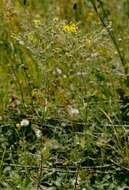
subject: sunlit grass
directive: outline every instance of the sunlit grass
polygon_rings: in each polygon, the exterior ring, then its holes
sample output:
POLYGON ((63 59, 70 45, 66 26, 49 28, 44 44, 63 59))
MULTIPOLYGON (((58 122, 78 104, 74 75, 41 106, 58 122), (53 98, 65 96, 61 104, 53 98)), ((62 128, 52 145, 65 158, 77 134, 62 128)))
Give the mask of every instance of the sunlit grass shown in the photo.
MULTIPOLYGON (((18 0, 14 3, 1 1, 0 18, 0 98, 0 159, 0 189, 10 189, 31 190, 45 189, 48 187, 52 189, 79 189, 121 189, 126 185, 128 186, 129 155, 128 132, 128 102, 129 98, 128 77, 128 47, 125 43, 128 38, 126 24, 127 14, 123 11, 122 7, 127 5, 123 3, 114 1, 105 3, 104 6, 107 15, 103 15, 104 22, 108 22, 105 28, 101 20, 94 10, 89 0, 85 5, 84 1, 77 1, 76 4, 71 1, 27 1, 22 1, 18 0), (113 41, 109 31, 113 32, 116 41, 113 41), (124 29, 124 37, 120 36, 124 29), (124 58, 124 62, 121 58, 121 54, 124 58), (117 15, 119 19, 115 22, 117 15)), ((100 10, 100 15, 104 14, 100 10)))

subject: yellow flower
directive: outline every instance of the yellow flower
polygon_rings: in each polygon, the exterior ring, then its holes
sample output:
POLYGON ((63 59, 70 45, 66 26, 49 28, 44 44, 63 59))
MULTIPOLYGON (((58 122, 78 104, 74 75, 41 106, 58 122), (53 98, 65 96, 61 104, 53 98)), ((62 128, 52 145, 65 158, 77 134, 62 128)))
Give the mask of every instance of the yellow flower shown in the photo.
POLYGON ((20 129, 21 127, 21 126, 18 122, 16 125, 16 128, 20 129))
POLYGON ((33 21, 36 28, 38 28, 41 24, 41 19, 39 15, 37 15, 35 19, 33 21))
POLYGON ((33 89, 31 93, 32 97, 36 97, 37 93, 37 90, 35 89, 33 89))
POLYGON ((75 23, 71 23, 73 24, 65 25, 63 26, 63 30, 67 32, 69 32, 76 33, 77 31, 77 27, 75 23))

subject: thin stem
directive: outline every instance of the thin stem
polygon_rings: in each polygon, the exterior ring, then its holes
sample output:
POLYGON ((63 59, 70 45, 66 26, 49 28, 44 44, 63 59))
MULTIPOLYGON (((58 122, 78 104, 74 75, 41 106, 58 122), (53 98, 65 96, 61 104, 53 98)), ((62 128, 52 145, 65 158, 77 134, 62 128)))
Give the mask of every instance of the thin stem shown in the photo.
POLYGON ((18 78, 14 67, 12 65, 11 70, 12 68, 12 72, 16 80, 17 84, 18 85, 21 97, 24 107, 25 107, 24 95, 21 83, 20 84, 19 78, 18 78))
MULTIPOLYGON (((43 158, 42 151, 41 149, 40 155, 41 159, 40 162, 39 175, 38 179, 37 190, 41 189, 40 188, 40 184, 43 171, 43 158)), ((41 141, 41 148, 43 144, 42 138, 41 141)))
MULTIPOLYGON (((113 31, 110 30, 105 22, 103 18, 99 12, 97 7, 94 1, 92 0, 90 0, 91 3, 97 15, 103 26, 106 30, 109 36, 112 41, 117 52, 119 56, 121 63, 122 64, 126 75, 128 74, 128 70, 126 66, 126 61, 123 54, 122 53, 118 44, 115 36, 113 32, 113 31)), ((97 0, 97 2, 98 2, 101 9, 104 15, 105 15, 105 10, 103 6, 103 2, 101 0, 97 0)))
POLYGON ((79 171, 80 167, 80 162, 77 167, 75 178, 75 181, 74 190, 76 190, 78 182, 79 171))

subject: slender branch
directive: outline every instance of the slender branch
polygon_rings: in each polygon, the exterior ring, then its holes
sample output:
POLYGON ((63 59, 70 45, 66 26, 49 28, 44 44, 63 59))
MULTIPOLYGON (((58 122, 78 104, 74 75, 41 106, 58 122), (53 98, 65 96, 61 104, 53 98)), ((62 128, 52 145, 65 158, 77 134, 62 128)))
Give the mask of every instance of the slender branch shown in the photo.
POLYGON ((77 167, 76 173, 75 180, 74 190, 76 190, 77 185, 78 183, 78 179, 80 167, 80 162, 77 167))
MULTIPOLYGON (((42 164, 42 169, 44 169, 48 171, 52 171, 66 173, 68 169, 69 171, 69 172, 73 173, 77 172, 77 170, 76 166, 71 166, 67 167, 67 168, 63 166, 53 167, 43 166, 42 164)), ((113 161, 112 164, 99 165, 93 166, 82 166, 82 167, 80 166, 77 168, 81 169, 79 168, 86 170, 93 170, 104 169, 104 168, 106 169, 111 167, 117 164, 113 164, 113 161)), ((25 167, 21 164, 13 164, 3 163, 4 166, 20 167, 23 168, 21 167, 25 167)), ((38 169, 39 167, 35 165, 36 166, 27 165, 25 166, 29 169, 38 169)), ((77 164, 80 165, 80 164, 81 163, 77 164)))
MULTIPOLYGON (((111 31, 107 24, 105 22, 102 16, 99 12, 95 2, 94 0, 90 0, 91 3, 101 23, 106 30, 109 36, 113 43, 116 50, 118 54, 122 65, 124 69, 126 75, 128 75, 128 70, 126 66, 126 61, 124 56, 121 51, 115 36, 113 32, 114 31, 111 31)), ((100 0, 96 0, 99 4, 99 6, 101 9, 104 15, 105 15, 105 10, 103 4, 104 3, 100 0)), ((107 20, 108 22, 108 19, 107 20)))
MULTIPOLYGON (((40 184, 43 171, 43 160, 42 149, 40 152, 40 156, 41 158, 40 163, 39 174, 38 179, 37 190, 41 189, 40 188, 40 184)), ((43 144, 43 140, 41 138, 41 147, 44 147, 42 146, 43 144)))

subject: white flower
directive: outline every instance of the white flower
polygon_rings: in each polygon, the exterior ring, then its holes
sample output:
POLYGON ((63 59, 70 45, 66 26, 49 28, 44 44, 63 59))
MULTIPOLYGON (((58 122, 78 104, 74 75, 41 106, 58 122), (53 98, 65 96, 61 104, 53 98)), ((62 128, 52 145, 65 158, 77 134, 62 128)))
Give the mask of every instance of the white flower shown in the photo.
POLYGON ((18 43, 21 45, 25 45, 25 42, 22 40, 18 39, 18 43))
POLYGON ((79 110, 78 109, 71 106, 69 106, 68 109, 68 113, 72 116, 78 115, 79 114, 79 110))
POLYGON ((61 69, 57 67, 56 69, 55 67, 55 70, 53 72, 54 75, 61 75, 62 74, 62 70, 61 69))
POLYGON ((62 70, 60 68, 56 68, 56 71, 59 75, 62 74, 62 70))
POLYGON ((96 52, 92 53, 91 54, 91 58, 96 58, 98 55, 98 53, 96 52))
POLYGON ((37 137, 37 138, 41 138, 42 134, 41 130, 37 129, 36 128, 35 133, 37 137))
POLYGON ((23 119, 20 123, 21 126, 23 127, 27 127, 29 124, 29 120, 25 119, 23 119))
POLYGON ((20 105, 21 103, 21 101, 17 99, 15 101, 16 105, 20 105))

